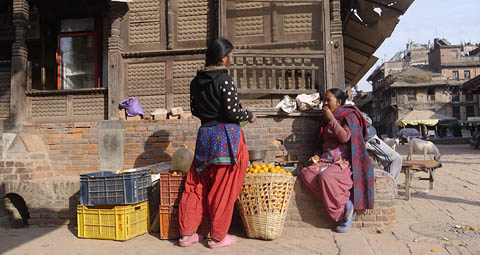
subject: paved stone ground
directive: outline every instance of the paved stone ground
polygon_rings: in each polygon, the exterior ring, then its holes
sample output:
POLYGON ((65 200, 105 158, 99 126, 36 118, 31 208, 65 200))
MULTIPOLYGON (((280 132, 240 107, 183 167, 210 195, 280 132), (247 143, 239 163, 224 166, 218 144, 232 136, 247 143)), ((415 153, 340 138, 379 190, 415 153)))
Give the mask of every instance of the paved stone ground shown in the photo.
MULTIPOLYGON (((286 228, 282 237, 273 241, 264 241, 241 238, 236 245, 218 250, 211 250, 200 244, 187 248, 179 248, 174 242, 161 241, 154 235, 144 235, 125 242, 77 239, 74 230, 70 230, 66 227, 52 228, 31 227, 24 229, 0 229, 0 254, 7 254, 161 254, 278 254, 426 254, 480 254, 480 232, 469 231, 464 235, 458 236, 450 230, 456 225, 480 227, 480 150, 475 150, 467 145, 441 145, 443 168, 437 170, 435 188, 426 194, 421 193, 428 187, 428 181, 416 181, 414 185, 416 191, 409 202, 402 199, 396 199, 397 223, 380 229, 374 228, 353 229, 346 234, 337 234, 328 229, 306 228, 286 228)), ((406 147, 400 146, 400 153, 406 155, 406 147)), ((422 155, 417 155, 413 159, 423 159, 422 155)), ((401 174, 400 184, 405 179, 401 174)), ((416 177, 427 176, 423 173, 416 177)))

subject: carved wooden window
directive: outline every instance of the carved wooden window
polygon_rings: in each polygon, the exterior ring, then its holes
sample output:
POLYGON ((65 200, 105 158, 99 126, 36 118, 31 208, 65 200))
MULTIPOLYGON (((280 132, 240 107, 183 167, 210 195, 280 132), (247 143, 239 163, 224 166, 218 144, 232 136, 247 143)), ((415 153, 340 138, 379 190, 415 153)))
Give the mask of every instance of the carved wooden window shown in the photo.
POLYGON ((461 119, 460 106, 453 106, 452 109, 452 117, 456 118, 460 120, 461 119))
POLYGON ((307 45, 311 49, 323 49, 324 20, 323 19, 323 1, 313 0, 309 2, 301 1, 261 1, 257 2, 251 1, 244 1, 227 0, 224 12, 226 24, 223 31, 225 37, 229 39, 236 45, 257 45, 273 43, 300 42, 307 45))
POLYGON ((215 12, 214 1, 208 0, 168 0, 168 12, 170 14, 169 21, 173 24, 168 27, 168 35, 169 39, 168 44, 169 49, 201 48, 206 46, 208 40, 214 36, 216 32, 215 25, 215 12))
POLYGON ((427 91, 427 96, 429 101, 435 101, 435 89, 433 88, 429 88, 427 91))
POLYGON ((281 53, 266 53, 257 51, 243 52, 234 53, 234 61, 230 71, 240 93, 280 94, 293 93, 307 93, 318 92, 318 81, 323 79, 323 77, 318 77, 321 70, 323 70, 323 58, 301 54, 294 54, 288 55, 281 53))
POLYGON ((57 89, 75 89, 100 87, 99 66, 97 35, 95 28, 94 19, 79 19, 77 20, 62 20, 58 37, 57 64, 57 89))
POLYGON ((325 52, 323 51, 324 31, 323 1, 319 0, 303 1, 256 1, 222 0, 220 6, 219 35, 228 38, 237 48, 234 53, 234 62, 231 68, 231 74, 241 94, 293 94, 318 92, 325 83, 325 52))
POLYGON ((459 72, 457 71, 452 71, 452 79, 455 80, 459 80, 459 72))
POLYGON ((472 117, 474 117, 474 106, 472 105, 467 105, 466 108, 466 116, 467 118, 472 117))
POLYGON ((407 90, 408 101, 416 101, 416 89, 412 88, 411 88, 407 90))
POLYGON ((166 49, 167 42, 166 29, 167 20, 165 10, 165 0, 135 0, 128 4, 129 9, 128 20, 128 38, 129 46, 131 51, 141 51, 162 50, 166 49))
POLYGON ((460 101, 459 90, 459 88, 457 87, 453 87, 452 90, 452 100, 453 102, 457 102, 460 101))
POLYGON ((474 101, 474 97, 473 94, 467 94, 466 96, 465 94, 465 99, 467 102, 471 102, 474 101))

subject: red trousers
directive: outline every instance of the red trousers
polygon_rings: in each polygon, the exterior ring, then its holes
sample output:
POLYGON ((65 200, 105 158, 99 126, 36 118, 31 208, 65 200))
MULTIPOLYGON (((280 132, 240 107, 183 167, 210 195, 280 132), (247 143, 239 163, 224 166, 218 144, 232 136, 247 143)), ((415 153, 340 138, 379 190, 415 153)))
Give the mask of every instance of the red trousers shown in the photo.
POLYGON ((333 220, 337 222, 343 219, 345 206, 350 198, 350 191, 353 187, 352 172, 348 164, 344 169, 338 164, 332 164, 324 172, 319 172, 319 169, 315 166, 306 167, 301 170, 301 175, 303 182, 315 196, 323 201, 327 212, 333 220))
POLYGON ((240 138, 237 156, 237 164, 226 165, 210 165, 199 173, 196 172, 194 162, 192 165, 187 176, 185 184, 185 191, 183 192, 179 207, 179 218, 180 232, 181 236, 191 235, 197 232, 198 227, 205 215, 209 214, 211 223, 211 237, 217 241, 223 240, 226 236, 231 223, 234 206, 236 200, 240 193, 244 180, 248 166, 249 156, 248 151, 244 142, 243 132, 240 138))

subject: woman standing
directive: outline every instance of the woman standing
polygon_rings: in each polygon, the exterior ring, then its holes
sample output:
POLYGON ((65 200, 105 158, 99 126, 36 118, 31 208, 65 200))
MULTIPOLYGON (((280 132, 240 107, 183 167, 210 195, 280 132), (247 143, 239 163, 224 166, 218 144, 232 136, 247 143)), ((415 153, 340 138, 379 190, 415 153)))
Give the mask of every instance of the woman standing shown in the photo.
POLYGON ((181 239, 179 241, 180 246, 186 247, 204 239, 196 232, 204 216, 209 215, 211 224, 211 232, 212 240, 208 242, 210 248, 227 246, 236 242, 236 237, 227 234, 231 221, 234 205, 242 187, 248 165, 249 158, 242 131, 239 125, 239 121, 248 121, 252 123, 256 120, 256 116, 242 107, 238 98, 237 90, 231 77, 227 72, 233 59, 233 46, 227 39, 217 38, 209 45, 206 55, 206 67, 198 72, 190 85, 191 107, 192 114, 201 120, 201 126, 198 132, 195 151, 195 157, 187 177, 179 208, 179 218, 181 239))
POLYGON ((354 210, 373 209, 374 201, 374 178, 373 169, 366 148, 364 140, 367 130, 367 125, 359 110, 354 105, 343 105, 347 97, 342 90, 334 88, 327 91, 324 98, 323 115, 321 123, 319 139, 320 153, 312 158, 312 165, 301 170, 301 176, 304 183, 318 198, 322 200, 329 215, 338 224, 335 230, 340 233, 348 231, 355 217, 354 210), (351 190, 353 186, 353 203, 351 199, 351 190))

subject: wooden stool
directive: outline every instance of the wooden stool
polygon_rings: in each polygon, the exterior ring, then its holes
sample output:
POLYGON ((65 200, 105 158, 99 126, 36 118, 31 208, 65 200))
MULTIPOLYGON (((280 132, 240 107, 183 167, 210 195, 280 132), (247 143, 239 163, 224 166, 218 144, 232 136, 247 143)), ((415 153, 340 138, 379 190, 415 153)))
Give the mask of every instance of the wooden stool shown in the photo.
POLYGON ((433 189, 434 185, 434 169, 442 167, 441 163, 437 161, 433 160, 411 160, 409 161, 403 161, 402 166, 402 170, 405 174, 406 200, 410 200, 410 185, 412 180, 413 174, 412 176, 412 171, 424 171, 429 173, 429 189, 433 189))

